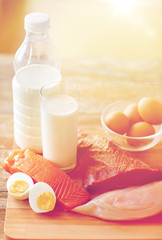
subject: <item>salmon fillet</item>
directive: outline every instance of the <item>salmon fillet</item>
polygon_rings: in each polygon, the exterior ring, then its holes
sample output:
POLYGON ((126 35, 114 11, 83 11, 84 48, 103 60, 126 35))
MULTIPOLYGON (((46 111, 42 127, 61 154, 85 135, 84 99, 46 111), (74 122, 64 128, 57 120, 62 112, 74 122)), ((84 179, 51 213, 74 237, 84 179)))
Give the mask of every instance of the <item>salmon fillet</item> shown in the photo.
POLYGON ((116 190, 104 193, 91 200, 87 203, 81 206, 76 207, 72 211, 82 214, 86 215, 93 216, 106 220, 134 220, 143 218, 151 216, 162 212, 162 181, 158 181, 156 182, 150 183, 142 186, 126 188, 121 190, 116 190))
POLYGON ((135 185, 140 185, 148 183, 152 181, 158 180, 162 180, 162 171, 155 169, 153 169, 149 166, 128 152, 120 149, 110 142, 105 138, 97 135, 91 135, 83 133, 80 133, 78 140, 78 166, 82 171, 82 177, 83 187, 88 191, 92 193, 101 193, 115 189, 127 187, 135 185))
POLYGON ((52 162, 47 160, 40 155, 35 153, 27 148, 23 150, 16 150, 12 151, 2 164, 3 168, 10 173, 21 172, 25 173, 31 177, 35 182, 44 182, 50 185, 53 189, 55 193, 57 199, 57 203, 62 206, 65 210, 69 210, 86 202, 90 199, 90 194, 85 190, 78 184, 71 179, 66 173, 61 170, 52 162))

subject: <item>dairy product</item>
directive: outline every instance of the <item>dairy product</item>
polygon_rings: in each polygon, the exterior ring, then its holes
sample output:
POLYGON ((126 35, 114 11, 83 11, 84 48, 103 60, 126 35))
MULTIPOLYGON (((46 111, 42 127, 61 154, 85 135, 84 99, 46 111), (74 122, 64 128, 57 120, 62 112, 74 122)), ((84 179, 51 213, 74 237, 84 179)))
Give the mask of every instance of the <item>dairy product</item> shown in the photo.
POLYGON ((54 162, 62 169, 66 170, 74 168, 76 164, 77 144, 77 133, 78 111, 78 104, 74 98, 68 95, 64 94, 55 94, 48 98, 44 98, 42 101, 41 111, 42 127, 42 135, 43 151, 43 155, 45 158, 54 162))
POLYGON ((26 115, 30 117, 36 117, 40 116, 40 109, 37 107, 31 107, 20 103, 20 101, 18 101, 17 102, 16 97, 14 97, 14 101, 13 103, 16 110, 20 113, 26 115))
MULTIPOLYGON (((41 125, 40 116, 36 117, 31 117, 26 114, 27 115, 23 114, 14 107, 14 124, 16 119, 17 120, 23 124, 27 126, 34 127, 32 128, 37 127, 39 127, 40 129, 41 125)), ((39 107, 38 109, 40 110, 39 107)))
POLYGON ((31 127, 24 124, 15 118, 14 121, 15 128, 20 129, 18 130, 25 134, 31 136, 35 137, 37 136, 41 136, 40 126, 39 128, 39 126, 31 127))
POLYGON ((15 141, 18 146, 22 148, 29 148, 37 152, 42 152, 42 148, 41 125, 40 102, 40 88, 48 82, 57 82, 61 80, 61 76, 58 70, 53 67, 47 65, 39 64, 29 65, 24 67, 17 71, 14 77, 12 82, 13 92, 13 99, 14 121, 14 131, 15 141), (36 142, 34 142, 33 138, 36 138, 36 142))
POLYGON ((56 81, 60 81, 61 77, 59 71, 57 70, 53 67, 47 65, 41 64, 32 64, 34 65, 29 65, 22 68, 18 71, 13 79, 13 97, 19 102, 29 107, 40 107, 40 88, 48 82, 56 81))
POLYGON ((14 129, 15 141, 18 146, 23 149, 25 148, 34 149, 36 152, 41 153, 42 151, 42 140, 41 136, 31 136, 24 133, 15 126, 14 125, 14 129))

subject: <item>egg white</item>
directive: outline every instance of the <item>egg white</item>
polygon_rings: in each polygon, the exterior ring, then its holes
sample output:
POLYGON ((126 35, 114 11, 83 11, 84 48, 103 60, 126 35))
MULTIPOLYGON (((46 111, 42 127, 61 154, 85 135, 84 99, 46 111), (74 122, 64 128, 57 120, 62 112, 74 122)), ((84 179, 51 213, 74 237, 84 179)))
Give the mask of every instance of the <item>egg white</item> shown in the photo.
POLYGON ((50 185, 46 184, 48 183, 41 182, 39 182, 35 184, 32 188, 31 190, 30 188, 29 197, 29 202, 30 206, 34 212, 38 213, 42 213, 49 212, 49 210, 43 210, 38 208, 37 203, 37 199, 40 194, 44 192, 49 192, 54 196, 55 202, 56 204, 56 197, 54 192, 50 185))
POLYGON ((28 199, 29 195, 29 192, 32 187, 34 184, 32 178, 26 174, 24 173, 19 172, 12 174, 9 178, 7 182, 7 189, 10 195, 11 194, 13 197, 14 195, 14 198, 21 200, 23 200, 28 199), (16 181, 17 181, 20 180, 24 181, 28 183, 28 189, 23 193, 19 196, 15 195, 14 193, 10 192, 10 186, 16 181))

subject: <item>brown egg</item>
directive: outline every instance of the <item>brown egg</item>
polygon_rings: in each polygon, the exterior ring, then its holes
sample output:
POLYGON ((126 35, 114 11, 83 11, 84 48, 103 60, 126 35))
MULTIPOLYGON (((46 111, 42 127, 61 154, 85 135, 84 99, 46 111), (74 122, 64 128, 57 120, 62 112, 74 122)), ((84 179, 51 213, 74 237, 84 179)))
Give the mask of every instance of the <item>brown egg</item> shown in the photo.
POLYGON ((143 120, 150 123, 151 124, 155 125, 162 124, 162 103, 156 100, 151 98, 145 97, 140 100, 138 104, 138 109, 139 113, 143 120))
POLYGON ((138 109, 138 105, 135 103, 133 103, 129 105, 128 106, 124 111, 124 113, 128 118, 129 119, 131 124, 135 124, 134 123, 142 121, 142 119, 139 114, 138 109))
MULTIPOLYGON (((127 133, 127 136, 134 137, 144 137, 149 136, 155 134, 155 130, 153 126, 150 124, 146 122, 138 122, 134 124, 130 127, 130 128, 127 133)), ((147 144, 151 141, 153 140, 147 139, 141 139, 143 140, 137 139, 129 139, 127 140, 130 145, 134 146, 138 147, 136 146, 141 146, 147 144)))
POLYGON ((137 123, 136 123, 132 125, 127 133, 128 136, 135 137, 143 137, 147 136, 152 135, 155 133, 155 130, 152 125, 146 122, 139 122, 137 123))
POLYGON ((119 134, 122 134, 126 133, 129 127, 129 120, 125 114, 124 113, 117 111, 115 111, 110 113, 106 116, 105 121, 105 123, 108 128, 109 128, 113 131, 119 134))

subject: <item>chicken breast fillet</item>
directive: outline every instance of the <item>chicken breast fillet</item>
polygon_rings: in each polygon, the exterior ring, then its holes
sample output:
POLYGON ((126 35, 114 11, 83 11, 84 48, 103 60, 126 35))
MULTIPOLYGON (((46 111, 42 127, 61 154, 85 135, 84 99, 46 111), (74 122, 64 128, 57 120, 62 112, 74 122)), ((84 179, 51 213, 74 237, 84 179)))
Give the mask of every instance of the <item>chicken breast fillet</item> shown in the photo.
POLYGON ((132 220, 139 219, 151 216, 156 214, 162 212, 162 181, 153 182, 145 185, 134 187, 124 188, 126 189, 112 191, 104 193, 96 197, 85 204, 72 209, 72 211, 82 214, 86 215, 93 216, 106 220, 132 220))

